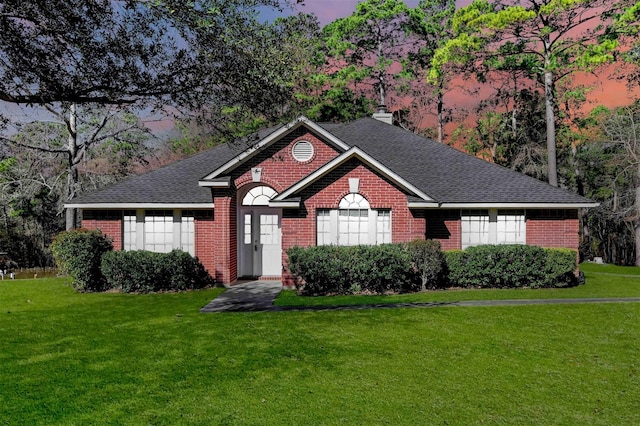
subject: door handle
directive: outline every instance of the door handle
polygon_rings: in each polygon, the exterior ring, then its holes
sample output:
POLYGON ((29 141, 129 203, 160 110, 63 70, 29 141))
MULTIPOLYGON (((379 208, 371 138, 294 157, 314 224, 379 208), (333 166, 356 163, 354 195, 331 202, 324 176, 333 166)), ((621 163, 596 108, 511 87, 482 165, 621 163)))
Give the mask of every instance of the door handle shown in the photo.
POLYGON ((254 251, 256 251, 257 253, 258 249, 258 244, 257 240, 255 240, 254 245, 254 251))

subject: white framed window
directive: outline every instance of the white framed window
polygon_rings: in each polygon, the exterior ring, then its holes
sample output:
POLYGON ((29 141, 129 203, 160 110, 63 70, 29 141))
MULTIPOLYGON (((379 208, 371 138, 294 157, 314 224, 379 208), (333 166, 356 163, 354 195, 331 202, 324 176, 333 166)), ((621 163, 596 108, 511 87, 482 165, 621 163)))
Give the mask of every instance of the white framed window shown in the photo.
POLYGON ((267 186, 258 186, 251 189, 244 197, 242 203, 243 206, 268 206, 271 199, 277 195, 277 192, 273 189, 267 186))
POLYGON ((355 193, 351 193, 346 196, 340 201, 339 206, 338 235, 338 245, 363 245, 369 243, 369 203, 362 195, 355 193))
POLYGON ((126 251, 137 250, 137 215, 135 210, 125 210, 123 213, 123 249, 126 251))
POLYGON ((182 213, 180 227, 180 245, 182 250, 194 256, 195 256, 195 215, 193 211, 183 211, 182 213))
POLYGON ((126 210, 122 211, 123 222, 122 233, 124 250, 143 250, 166 253, 177 248, 195 256, 195 225, 196 211, 190 210, 140 210, 126 210))
POLYGON ((331 211, 328 209, 317 209, 317 245, 329 245, 333 243, 332 233, 331 228, 331 211))
POLYGON ((461 237, 462 249, 473 246, 488 244, 526 244, 526 215, 524 210, 501 210, 491 209, 489 210, 470 210, 461 212, 461 237))
POLYGON ((377 210, 376 233, 376 242, 379 244, 392 243, 391 234, 391 210, 377 210))
POLYGON ((173 216, 173 211, 169 210, 145 210, 144 231, 144 249, 149 251, 165 253, 170 252, 173 248, 174 235, 173 216))
POLYGON ((497 233, 496 244, 526 244, 526 227, 525 210, 498 210, 497 215, 497 233))
POLYGON ((469 211, 463 211, 461 215, 461 224, 462 246, 463 249, 472 246, 485 244, 489 244, 489 214, 488 210, 471 210, 469 211))
POLYGON ((340 201, 338 209, 317 209, 316 214, 316 240, 318 245, 328 245, 332 244, 345 246, 375 244, 381 244, 391 242, 391 210, 387 209, 381 210, 372 210, 368 201, 361 194, 353 193, 347 195, 340 201))

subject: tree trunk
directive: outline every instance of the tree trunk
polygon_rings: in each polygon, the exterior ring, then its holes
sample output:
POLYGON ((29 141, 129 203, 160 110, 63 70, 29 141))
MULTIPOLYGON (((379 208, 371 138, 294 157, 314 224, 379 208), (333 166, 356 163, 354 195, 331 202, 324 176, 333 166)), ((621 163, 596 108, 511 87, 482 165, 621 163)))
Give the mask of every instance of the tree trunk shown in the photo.
POLYGON ((556 150, 556 140, 555 117, 555 110, 554 87, 553 76, 552 72, 546 70, 544 74, 545 100, 545 104, 546 110, 545 114, 546 124, 546 130, 548 173, 548 180, 549 184, 557 187, 558 185, 556 150))
MULTIPOLYGON (((68 134, 68 162, 67 191, 67 201, 71 201, 74 198, 79 181, 79 177, 76 158, 77 154, 77 114, 75 104, 70 105, 69 118, 67 124, 68 134)), ((66 229, 69 230, 77 227, 77 216, 75 208, 67 208, 65 213, 66 223, 66 229)))
POLYGON ((441 81, 440 79, 437 94, 437 139, 439 143, 443 143, 444 139, 444 120, 445 122, 444 113, 444 95, 442 79, 441 81))

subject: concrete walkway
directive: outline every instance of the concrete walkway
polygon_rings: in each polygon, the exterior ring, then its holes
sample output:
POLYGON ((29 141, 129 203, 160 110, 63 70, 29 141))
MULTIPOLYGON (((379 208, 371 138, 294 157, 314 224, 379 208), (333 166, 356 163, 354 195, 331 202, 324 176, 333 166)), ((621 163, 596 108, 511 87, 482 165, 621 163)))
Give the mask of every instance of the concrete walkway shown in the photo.
POLYGON ((264 311, 269 310, 274 307, 273 302, 279 294, 282 289, 282 283, 279 281, 253 281, 247 283, 234 285, 230 287, 200 310, 202 312, 229 312, 234 311, 238 312, 257 311, 264 311))
POLYGON ((617 303, 640 302, 640 297, 624 298, 578 298, 556 299, 525 299, 503 300, 483 300, 440 302, 397 303, 379 304, 372 304, 341 306, 273 306, 274 301, 282 289, 282 284, 278 281, 255 281, 232 286, 200 310, 202 313, 217 312, 289 311, 357 310, 387 308, 428 308, 450 306, 468 307, 473 306, 500 306, 566 304, 605 303, 617 303))

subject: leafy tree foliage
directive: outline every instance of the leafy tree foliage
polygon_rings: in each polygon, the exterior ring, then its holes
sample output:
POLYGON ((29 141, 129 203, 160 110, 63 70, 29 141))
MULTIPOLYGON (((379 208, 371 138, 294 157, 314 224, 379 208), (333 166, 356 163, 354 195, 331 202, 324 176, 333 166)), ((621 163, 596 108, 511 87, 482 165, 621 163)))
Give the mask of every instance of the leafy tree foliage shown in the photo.
MULTIPOLYGON (((379 106, 386 107, 388 100, 388 92, 397 71, 393 69, 393 64, 397 65, 404 56, 407 41, 405 26, 408 17, 406 3, 398 0, 365 0, 357 4, 355 12, 349 17, 337 19, 323 29, 327 52, 331 61, 330 66, 336 68, 330 75, 332 80, 340 82, 343 87, 357 84, 376 89, 379 106)), ((356 92, 354 99, 360 98, 360 93, 356 92)), ((362 93, 372 94, 371 89, 362 93)))
POLYGON ((622 0, 612 2, 608 0, 529 0, 522 2, 476 0, 468 6, 459 10, 454 19, 456 38, 451 40, 434 55, 434 66, 430 74, 432 80, 439 78, 447 64, 469 61, 477 61, 488 69, 521 68, 535 76, 536 82, 544 89, 545 103, 548 172, 549 183, 558 186, 556 152, 557 88, 558 81, 578 71, 592 70, 599 65, 613 60, 613 54, 618 45, 616 38, 617 27, 610 18, 631 5, 632 1, 622 0))
POLYGON ((45 7, 39 3, 11 0, 3 2, 0 12, 0 56, 4 59, 0 71, 0 100, 12 103, 39 105, 60 102, 73 103, 128 104, 151 99, 161 102, 169 100, 198 107, 204 99, 217 98, 219 103, 245 102, 250 98, 255 108, 265 107, 266 97, 283 92, 282 81, 269 53, 274 50, 272 42, 263 38, 268 25, 257 20, 256 6, 279 6, 279 0, 205 0, 190 2, 167 0, 150 1, 110 0, 49 1, 45 7))
POLYGON ((421 0, 418 6, 414 9, 409 9, 408 13, 409 19, 406 25, 407 30, 412 36, 414 47, 407 51, 407 58, 403 62, 403 68, 405 76, 411 79, 419 79, 420 83, 429 85, 426 93, 414 97, 414 108, 418 114, 430 106, 435 105, 437 123, 436 128, 437 134, 436 138, 440 143, 444 142, 444 127, 451 119, 453 109, 445 107, 445 96, 449 89, 450 83, 455 75, 455 69, 449 69, 446 73, 442 73, 430 83, 425 76, 430 69, 435 52, 454 37, 452 22, 455 11, 455 0, 421 0), (426 105, 420 105, 421 101, 426 105))
MULTIPOLYGON (((272 25, 258 20, 258 7, 278 7, 282 4, 289 4, 288 0, 201 0, 193 2, 172 1, 91 0, 55 1, 46 4, 9 0, 0 5, 0 101, 13 104, 44 107, 66 126, 67 143, 63 146, 54 141, 20 141, 13 137, 6 118, 0 120, 0 142, 17 144, 23 148, 65 155, 67 159, 66 201, 74 197, 80 189, 78 165, 84 160, 89 145, 101 139, 100 133, 110 126, 108 118, 96 124, 96 133, 85 142, 78 140, 78 109, 85 104, 93 107, 102 105, 125 106, 132 108, 177 106, 191 111, 207 109, 203 106, 213 104, 220 108, 241 106, 257 114, 276 115, 272 105, 290 97, 289 75, 278 50, 272 25)), ((71 208, 67 212, 67 229, 76 226, 75 212, 71 208)), ((132 151, 120 139, 118 148, 121 154, 132 151)))
POLYGON ((608 115, 602 124, 604 136, 601 147, 606 155, 607 164, 616 174, 609 179, 606 192, 600 187, 601 194, 608 195, 603 199, 610 219, 617 219, 626 225, 633 236, 635 255, 634 264, 640 267, 640 107, 637 103, 629 107, 616 109, 608 115))

